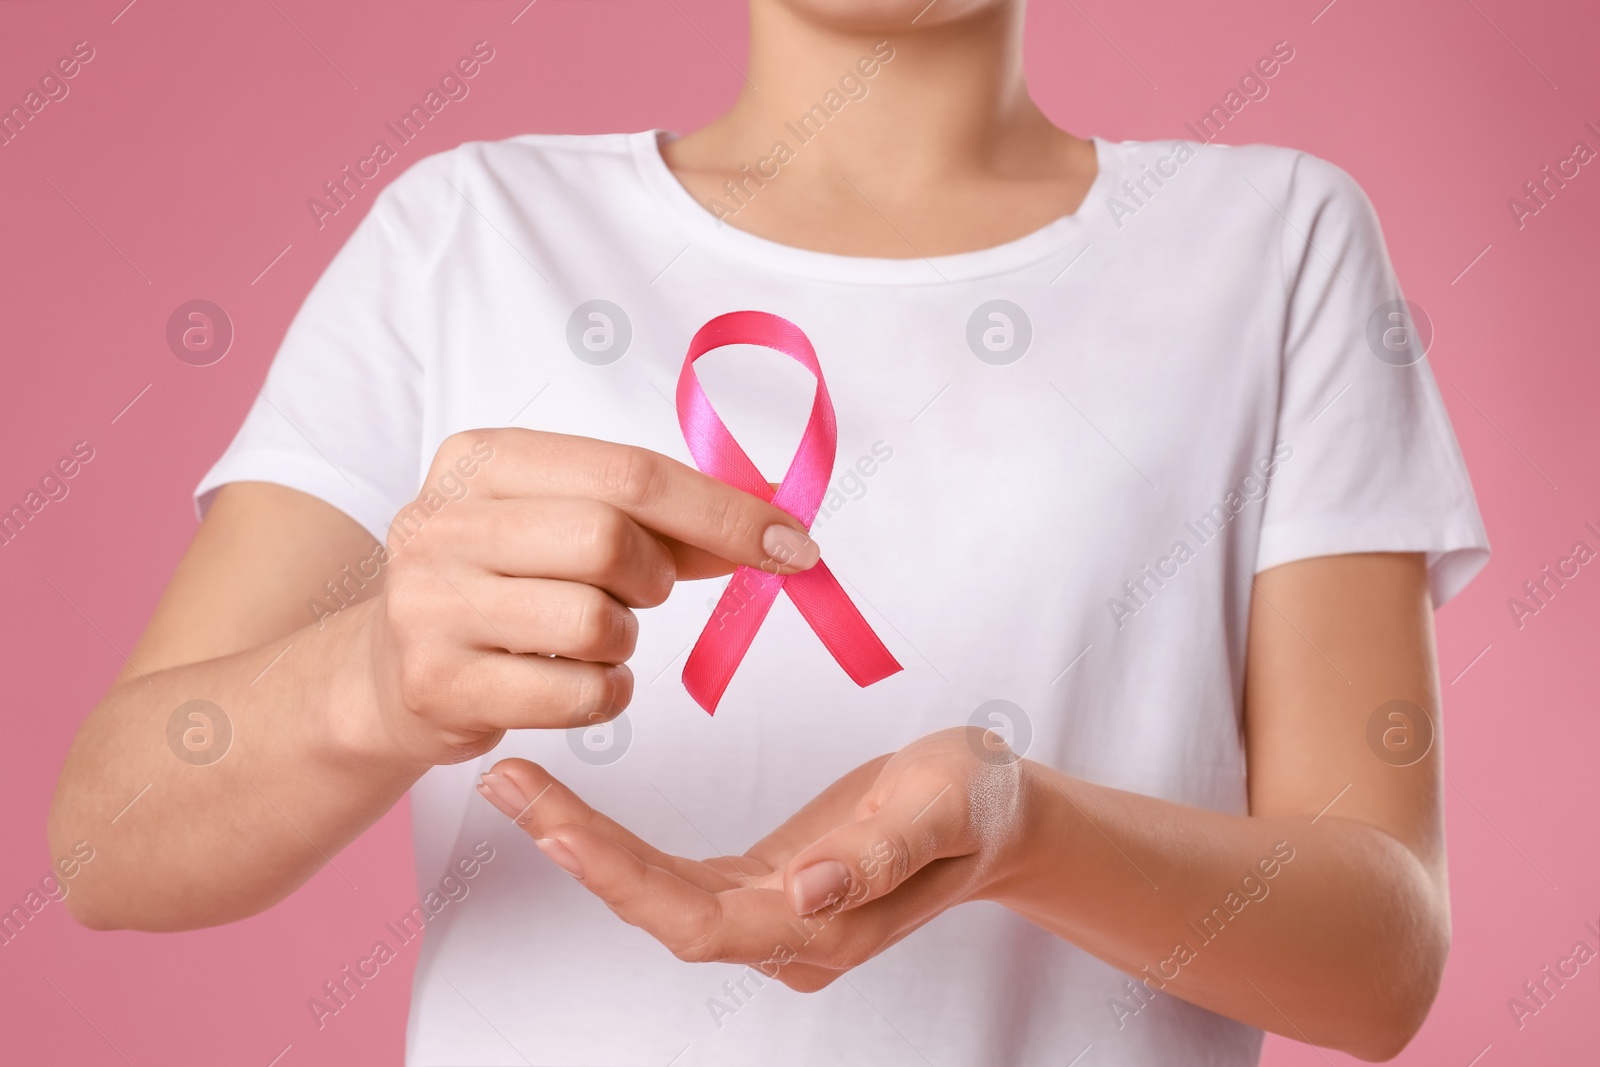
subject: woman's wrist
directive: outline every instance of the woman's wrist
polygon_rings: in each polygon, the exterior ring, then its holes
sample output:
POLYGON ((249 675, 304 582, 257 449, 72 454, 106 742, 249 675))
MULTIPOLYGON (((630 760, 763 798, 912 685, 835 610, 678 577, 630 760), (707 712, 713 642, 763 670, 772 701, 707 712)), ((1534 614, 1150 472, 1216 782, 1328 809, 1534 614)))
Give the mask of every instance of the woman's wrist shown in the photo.
POLYGON ((1020 759, 1016 766, 1018 776, 1015 803, 1009 830, 991 861, 991 872, 979 897, 1026 909, 1038 898, 1042 888, 1059 880, 1050 878, 1051 872, 1059 870, 1058 856, 1071 851, 1071 842, 1065 838, 1066 827, 1057 810, 1062 803, 1061 788, 1067 777, 1036 761, 1020 759))
POLYGON ((386 708, 380 669, 380 598, 352 606, 338 618, 328 622, 312 643, 313 654, 321 659, 318 670, 303 672, 298 700, 301 707, 309 709, 310 736, 305 741, 315 755, 336 765, 368 767, 379 773, 419 776, 431 765, 410 752, 397 739, 386 708))

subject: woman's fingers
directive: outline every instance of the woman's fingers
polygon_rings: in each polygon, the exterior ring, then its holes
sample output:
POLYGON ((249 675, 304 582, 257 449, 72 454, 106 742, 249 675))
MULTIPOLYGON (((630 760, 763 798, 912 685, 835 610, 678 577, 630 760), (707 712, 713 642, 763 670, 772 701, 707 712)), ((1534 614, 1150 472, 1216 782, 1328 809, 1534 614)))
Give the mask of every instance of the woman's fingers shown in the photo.
POLYGON ((754 888, 781 890, 783 881, 782 871, 767 863, 747 855, 714 857, 704 861, 704 865, 726 876, 733 885, 754 888))
POLYGON ((468 561, 491 573, 517 577, 555 578, 600 588, 630 607, 653 607, 665 601, 677 576, 672 549, 618 508, 602 501, 578 498, 517 498, 489 500, 461 521, 472 524, 472 536, 463 540, 468 561))
POLYGON ((548 856, 571 873, 623 920, 648 932, 684 962, 740 962, 803 992, 817 990, 904 938, 949 906, 968 875, 951 865, 933 864, 908 880, 901 893, 850 911, 841 900, 806 916, 795 917, 780 889, 739 888, 713 892, 648 862, 588 827, 570 825, 553 827, 538 843, 548 856))
POLYGON ((835 781, 777 828, 750 848, 747 854, 777 869, 782 869, 798 850, 814 842, 829 829, 851 821, 863 814, 858 808, 891 756, 885 755, 864 763, 835 781))
POLYGON ((638 621, 634 613, 602 589, 578 582, 538 578, 513 578, 482 574, 451 581, 449 591, 441 596, 447 608, 453 597, 462 635, 480 648, 522 654, 531 653, 597 663, 622 664, 632 656, 638 635, 638 621))
POLYGON ((1003 845, 1008 827, 1016 822, 1017 761, 995 759, 971 746, 982 742, 981 732, 958 729, 931 735, 889 757, 874 760, 843 776, 747 855, 697 862, 659 851, 593 809, 540 767, 525 760, 503 759, 484 780, 483 794, 534 838, 536 845, 625 921, 644 930, 685 961, 743 963, 798 990, 817 990, 899 941, 955 903, 971 898, 985 874, 984 854, 1003 845), (780 869, 768 861, 794 853, 780 869), (810 842, 796 845, 803 835, 817 835, 810 842))
POLYGON ((965 855, 977 850, 972 833, 971 784, 960 766, 931 760, 899 769, 873 812, 829 831, 813 843, 800 849, 785 865, 785 891, 794 913, 805 916, 837 900, 852 908, 884 897, 934 860, 965 855))
POLYGON ((613 718, 628 702, 634 680, 623 663, 633 652, 639 626, 629 608, 660 605, 678 579, 724 573, 736 564, 792 575, 815 565, 820 554, 800 520, 770 503, 771 488, 758 480, 739 489, 649 450, 572 436, 506 428, 455 433, 438 448, 427 481, 455 487, 445 496, 431 487, 396 514, 389 531, 382 594, 368 618, 377 638, 372 674, 381 693, 379 737, 407 758, 441 765, 471 759, 490 749, 507 729, 570 727, 576 711, 586 724, 613 718), (476 476, 470 493, 455 472, 476 476))
POLYGON ((456 735, 484 734, 512 729, 557 729, 598 724, 613 719, 629 705, 635 682, 629 666, 497 651, 460 652, 446 660, 419 656, 402 662, 402 684, 408 703, 430 706, 428 727, 452 742, 456 735), (575 708, 581 713, 581 721, 575 721, 575 708))
POLYGON ((559 825, 536 843, 623 920, 647 932, 685 962, 726 962, 746 964, 797 988, 817 989, 876 952, 878 942, 872 931, 877 923, 861 918, 810 916, 797 921, 789 910, 781 890, 741 887, 712 891, 646 860, 589 826, 559 825))
POLYGON ((741 899, 753 896, 782 901, 777 891, 741 888, 712 892, 652 862, 588 825, 569 824, 553 828, 535 842, 626 922, 645 930, 685 962, 719 961, 757 963, 766 954, 764 924, 752 924, 724 911, 731 902, 739 912, 741 899))
POLYGON ((537 841, 548 836, 550 829, 559 826, 581 826, 633 854, 641 861, 661 868, 705 891, 717 891, 743 884, 748 880, 741 872, 726 870, 658 850, 604 814, 598 812, 540 766, 524 759, 510 758, 497 762, 478 787, 481 794, 537 841))
MULTIPOLYGON (((505 759, 495 765, 478 788, 482 795, 525 830, 545 854, 575 877, 625 921, 648 932, 681 959, 696 962, 743 962, 802 991, 820 989, 836 979, 845 969, 807 961, 811 956, 824 961, 829 951, 811 943, 827 926, 812 919, 812 927, 795 927, 783 895, 780 876, 764 864, 747 857, 722 857, 702 863, 660 851, 590 806, 541 767, 524 759, 505 759)), ((838 941, 838 930, 826 938, 829 945, 838 941)))
MULTIPOLYGON (((623 920, 648 932, 683 961, 743 963, 798 990, 818 990, 911 932, 946 907, 967 875, 954 865, 933 863, 911 876, 892 898, 868 901, 865 879, 812 913, 796 918, 780 873, 751 857, 722 857, 704 864, 659 851, 594 809, 538 765, 518 758, 499 761, 479 787, 484 796, 528 833, 551 860, 573 875, 623 920)), ((826 837, 818 846, 840 843, 826 837)))
MULTIPOLYGON (((460 448, 470 448, 474 439, 487 436, 497 455, 509 456, 511 461, 484 466, 489 491, 497 497, 586 498, 603 502, 623 511, 645 528, 733 563, 772 569, 779 573, 796 573, 813 565, 821 554, 801 522, 761 497, 722 482, 673 459, 645 449, 581 437, 509 428, 463 434, 460 448)), ((449 441, 440 448, 440 462, 455 452, 449 441)))
MULTIPOLYGON (((860 903, 862 885, 813 913, 798 917, 786 914, 787 927, 797 933, 795 961, 842 971, 853 969, 902 940, 962 899, 973 873, 964 861, 933 861, 905 879, 893 893, 860 903)), ((792 909, 786 896, 781 909, 787 914, 792 909)))

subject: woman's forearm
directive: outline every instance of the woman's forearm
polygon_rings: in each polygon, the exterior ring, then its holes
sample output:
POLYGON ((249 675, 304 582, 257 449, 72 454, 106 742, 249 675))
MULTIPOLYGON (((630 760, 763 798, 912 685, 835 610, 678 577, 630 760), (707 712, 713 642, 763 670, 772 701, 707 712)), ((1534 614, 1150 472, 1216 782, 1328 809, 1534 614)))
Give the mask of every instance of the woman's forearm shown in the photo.
POLYGON ((81 840, 94 848, 94 860, 80 868, 67 903, 78 920, 94 928, 185 929, 231 921, 256 913, 290 893, 389 808, 427 767, 398 759, 377 740, 368 602, 260 648, 133 678, 110 691, 85 722, 67 757, 48 820, 52 855, 66 855, 81 840), (201 720, 174 712, 194 699, 209 701, 222 715, 196 704, 201 720))
POLYGON ((1155 993, 1167 993, 1261 1028, 1370 1059, 1393 1057, 1420 1026, 1436 992, 1449 943, 1448 905, 1441 881, 1409 848, 1376 827, 1329 813, 1305 819, 1233 817, 1087 783, 1030 762, 1028 833, 1013 877, 1005 878, 997 897, 1014 910, 1132 975, 1122 1002, 1107 1007, 1123 1027, 1136 1026, 1143 1007, 1155 993))

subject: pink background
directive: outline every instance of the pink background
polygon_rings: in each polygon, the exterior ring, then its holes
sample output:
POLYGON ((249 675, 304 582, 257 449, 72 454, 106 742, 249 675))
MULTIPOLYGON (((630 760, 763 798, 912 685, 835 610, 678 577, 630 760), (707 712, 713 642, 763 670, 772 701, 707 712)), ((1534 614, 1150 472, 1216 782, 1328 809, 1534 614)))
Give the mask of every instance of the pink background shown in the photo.
MULTIPOLYGON (((592 3, 512 0, 277 0, 241 2, 0 2, 0 104, 16 102, 72 43, 87 38, 97 55, 0 155, 0 298, 7 384, 0 399, 0 511, 13 505, 78 440, 90 441, 96 457, 0 556, 7 745, 0 759, 0 908, 17 904, 51 865, 42 830, 50 792, 72 732, 121 664, 194 529, 189 492, 239 423, 294 310, 372 198, 374 187, 319 232, 305 203, 480 38, 497 56, 378 180, 457 142, 530 132, 693 128, 734 97, 746 23, 739 0, 592 3), (226 359, 202 369, 178 361, 164 343, 167 315, 194 297, 224 306, 237 332, 226 359)), ((1221 139, 1303 147, 1352 171, 1377 205, 1408 296, 1431 312, 1437 333, 1431 359, 1466 454, 1496 551, 1488 570, 1438 616, 1447 731, 1455 942, 1441 998, 1405 1064, 1593 1063, 1600 1025, 1600 963, 1592 964, 1519 1032, 1505 1002, 1600 919, 1594 660, 1600 620, 1600 565, 1590 565, 1519 631, 1506 600, 1600 524, 1595 306, 1600 287, 1600 162, 1588 165, 1519 231, 1505 202, 1581 138, 1598 148, 1600 11, 1594 4, 1477 0, 1141 3, 1035 3, 1027 48, 1033 86, 1047 113, 1071 130, 1119 139, 1177 137, 1279 39, 1297 54, 1221 139)), ((271 913, 226 928, 176 935, 84 932, 54 903, 0 951, 0 1062, 9 1063, 294 1065, 399 1062, 414 948, 318 1032, 305 1001, 414 899, 404 805, 338 858, 351 883, 328 869, 271 913)), ((1270 1037, 1266 1063, 1306 1065, 1343 1059, 1270 1037)))

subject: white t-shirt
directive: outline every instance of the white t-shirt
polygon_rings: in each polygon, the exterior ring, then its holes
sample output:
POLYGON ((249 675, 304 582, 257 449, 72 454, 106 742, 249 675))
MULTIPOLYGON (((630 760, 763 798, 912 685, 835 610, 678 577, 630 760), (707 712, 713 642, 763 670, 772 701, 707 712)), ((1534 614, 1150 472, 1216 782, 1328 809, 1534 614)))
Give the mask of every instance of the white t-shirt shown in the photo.
MULTIPOLYGON (((448 433, 509 424, 632 443, 690 462, 671 399, 689 339, 704 321, 733 309, 767 310, 796 322, 814 342, 838 414, 838 461, 816 530, 825 560, 905 670, 865 690, 853 685, 781 594, 712 719, 693 703, 678 677, 724 580, 680 585, 665 605, 641 613, 634 704, 613 730, 515 732, 479 763, 431 770, 412 791, 419 893, 486 839, 496 856, 430 924, 415 977, 408 1064, 1064 1065, 1092 1045, 1083 1065, 1255 1064, 1261 1033, 1165 994, 1131 1015, 1126 975, 992 903, 961 905, 821 992, 804 996, 733 965, 689 965, 617 918, 472 791, 478 773, 508 754, 540 761, 596 806, 661 848, 694 856, 740 853, 850 768, 936 730, 973 721, 998 727, 1028 757, 1093 782, 1232 814, 1248 810, 1240 718, 1251 575, 1305 556, 1372 551, 1426 551, 1437 604, 1458 592, 1487 559, 1487 539, 1433 376, 1383 306, 1401 298, 1371 205, 1350 177, 1325 161, 1285 148, 1096 141, 1101 171, 1080 210, 1018 240, 969 254, 891 259, 842 257, 779 245, 720 222, 674 180, 652 131, 623 136, 529 136, 467 145, 420 161, 385 190, 305 302, 239 435, 196 493, 239 479, 282 483, 328 500, 381 539, 448 433)), ((715 407, 758 467, 779 481, 811 402, 810 377, 782 355, 743 347, 710 354, 697 364, 715 407)))

